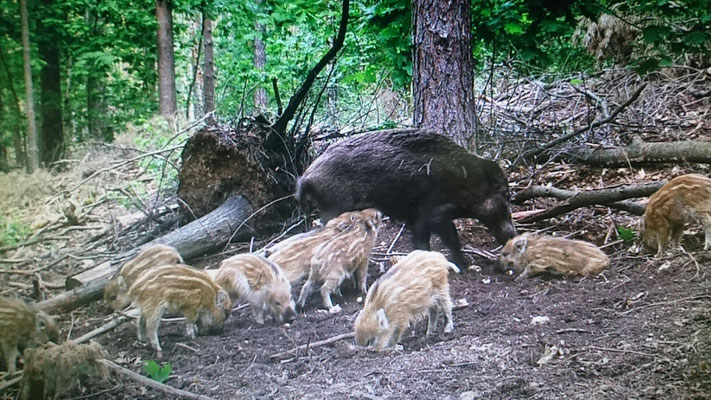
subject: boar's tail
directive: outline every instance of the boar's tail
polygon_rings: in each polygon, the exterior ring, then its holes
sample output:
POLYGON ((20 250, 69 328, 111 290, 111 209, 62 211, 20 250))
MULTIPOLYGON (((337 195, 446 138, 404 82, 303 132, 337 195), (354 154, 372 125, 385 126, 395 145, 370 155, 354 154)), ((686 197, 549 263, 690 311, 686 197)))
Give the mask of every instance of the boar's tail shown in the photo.
POLYGON ((295 195, 297 202, 298 200, 299 205, 302 209, 306 209, 309 197, 309 193, 311 192, 311 186, 310 182, 303 177, 301 177, 297 182, 296 187, 296 191, 295 195))
POLYGON ((448 262, 448 266, 456 273, 460 273, 460 271, 458 267, 453 263, 452 262, 448 262))

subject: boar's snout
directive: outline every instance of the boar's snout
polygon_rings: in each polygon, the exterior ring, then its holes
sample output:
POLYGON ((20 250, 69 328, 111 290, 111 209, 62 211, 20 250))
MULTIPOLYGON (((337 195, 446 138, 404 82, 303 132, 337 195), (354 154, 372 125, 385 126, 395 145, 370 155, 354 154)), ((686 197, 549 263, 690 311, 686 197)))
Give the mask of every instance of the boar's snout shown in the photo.
POLYGON ((509 220, 502 223, 494 226, 490 228, 491 232, 500 244, 505 244, 508 240, 512 238, 516 235, 516 231, 512 221, 509 217, 509 220))

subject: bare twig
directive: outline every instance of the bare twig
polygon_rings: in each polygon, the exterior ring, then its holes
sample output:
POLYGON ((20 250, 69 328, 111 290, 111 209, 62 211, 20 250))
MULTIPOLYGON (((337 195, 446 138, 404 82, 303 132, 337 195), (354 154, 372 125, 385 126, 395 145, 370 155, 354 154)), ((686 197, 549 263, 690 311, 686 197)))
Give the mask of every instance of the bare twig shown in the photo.
POLYGON ((178 396, 182 398, 208 400, 212 399, 211 397, 186 391, 169 386, 150 379, 118 365, 111 361, 106 359, 96 360, 110 369, 135 381, 145 386, 148 386, 173 396, 178 396))
POLYGON ((308 347, 311 348, 325 346, 341 340, 355 337, 355 333, 353 332, 337 335, 327 339, 315 342, 310 342, 304 345, 300 345, 293 349, 278 353, 269 356, 270 359, 276 359, 284 357, 293 355, 299 351, 304 350, 308 347))

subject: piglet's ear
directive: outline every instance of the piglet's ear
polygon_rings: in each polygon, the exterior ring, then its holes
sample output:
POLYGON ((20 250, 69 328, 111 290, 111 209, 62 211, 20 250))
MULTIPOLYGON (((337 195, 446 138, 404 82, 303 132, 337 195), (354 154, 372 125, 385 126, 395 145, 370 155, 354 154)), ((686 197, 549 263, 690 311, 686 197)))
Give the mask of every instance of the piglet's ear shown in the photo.
POLYGON ((382 308, 377 311, 376 315, 376 319, 381 330, 382 329, 389 329, 390 325, 387 317, 384 310, 382 308))
POLYGON ((127 285, 123 277, 124 276, 118 276, 117 281, 118 286, 122 292, 127 290, 127 285))
POLYGON ((518 253, 522 254, 526 251, 528 236, 524 236, 515 242, 515 251, 518 253))

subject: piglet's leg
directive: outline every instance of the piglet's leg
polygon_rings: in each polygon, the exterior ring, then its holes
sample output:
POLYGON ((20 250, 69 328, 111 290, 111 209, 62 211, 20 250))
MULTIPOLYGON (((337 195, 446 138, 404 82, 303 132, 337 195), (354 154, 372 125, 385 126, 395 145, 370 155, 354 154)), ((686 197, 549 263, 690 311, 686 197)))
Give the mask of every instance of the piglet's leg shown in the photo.
POLYGON ((705 239, 704 250, 708 250, 711 246, 711 216, 710 214, 706 214, 700 218, 703 225, 705 233, 705 239))
POLYGON ((16 345, 13 345, 9 343, 2 343, 2 351, 5 356, 6 365, 7 367, 8 373, 13 374, 16 370, 16 364, 17 358, 20 354, 18 350, 16 345))
POLYGON ((429 313, 428 326, 426 333, 427 337, 428 336, 434 332, 435 332, 437 324, 438 314, 438 308, 437 306, 433 306, 429 308, 428 313, 429 313))
POLYGON ((146 318, 146 332, 148 336, 148 339, 153 349, 156 350, 156 357, 160 359, 162 358, 162 349, 160 345, 157 332, 161 317, 160 313, 155 313, 158 315, 151 315, 146 318))
POLYGON ((299 305, 302 311, 308 298, 311 294, 314 288, 315 283, 313 279, 312 280, 312 275, 310 274, 309 278, 306 282, 302 288, 299 298, 299 305))
POLYGON ((144 342, 147 340, 146 331, 146 319, 142 310, 139 311, 141 311, 138 318, 137 330, 137 334, 138 340, 144 342))
POLYGON ((451 300, 449 296, 441 298, 438 302, 440 307, 445 314, 446 324, 444 329, 444 333, 449 333, 453 331, 453 326, 452 309, 453 305, 451 300))

